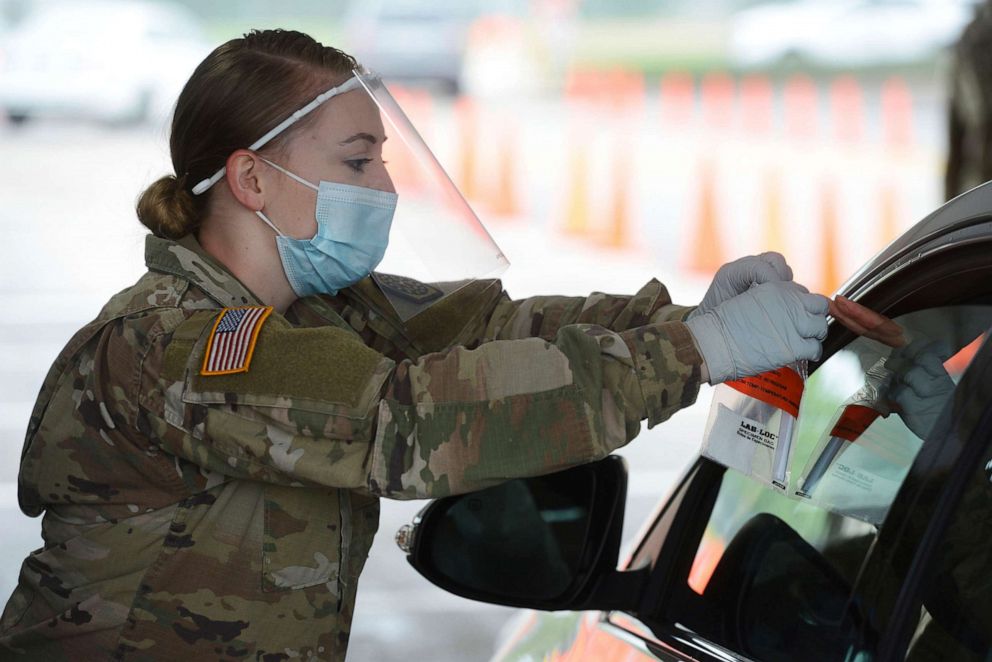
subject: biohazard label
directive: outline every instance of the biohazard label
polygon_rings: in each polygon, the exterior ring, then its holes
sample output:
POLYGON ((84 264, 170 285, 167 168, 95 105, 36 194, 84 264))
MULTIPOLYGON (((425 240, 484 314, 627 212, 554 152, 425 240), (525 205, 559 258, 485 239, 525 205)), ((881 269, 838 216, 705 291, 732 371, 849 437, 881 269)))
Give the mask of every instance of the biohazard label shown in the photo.
POLYGON ((877 410, 861 405, 847 405, 831 431, 831 436, 838 437, 853 442, 857 440, 880 415, 877 410))
POLYGON ((776 370, 730 382, 724 384, 743 394, 780 409, 790 414, 794 418, 798 417, 800 403, 804 387, 803 379, 796 371, 788 367, 783 367, 776 370))

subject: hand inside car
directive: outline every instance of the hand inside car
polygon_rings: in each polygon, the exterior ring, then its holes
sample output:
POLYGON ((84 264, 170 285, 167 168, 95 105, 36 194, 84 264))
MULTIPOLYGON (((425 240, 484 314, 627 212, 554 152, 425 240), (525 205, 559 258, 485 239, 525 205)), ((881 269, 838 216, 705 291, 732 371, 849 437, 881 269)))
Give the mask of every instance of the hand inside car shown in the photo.
POLYGON ((914 434, 923 439, 930 434, 954 389, 955 385, 943 365, 953 352, 946 343, 920 338, 893 352, 888 365, 895 367, 896 373, 889 390, 889 398, 905 424, 914 434))
POLYGON ((954 353, 946 343, 920 338, 910 341, 909 335, 903 327, 888 317, 841 296, 830 302, 830 313, 842 324, 855 333, 875 340, 894 348, 886 363, 886 367, 894 371, 888 397, 893 410, 898 412, 906 426, 920 438, 925 438, 932 430, 954 388, 954 383, 942 364, 954 353))
POLYGON ((843 296, 837 295, 835 299, 830 301, 829 314, 848 329, 857 334, 880 342, 894 348, 902 347, 908 343, 903 327, 891 319, 843 296))

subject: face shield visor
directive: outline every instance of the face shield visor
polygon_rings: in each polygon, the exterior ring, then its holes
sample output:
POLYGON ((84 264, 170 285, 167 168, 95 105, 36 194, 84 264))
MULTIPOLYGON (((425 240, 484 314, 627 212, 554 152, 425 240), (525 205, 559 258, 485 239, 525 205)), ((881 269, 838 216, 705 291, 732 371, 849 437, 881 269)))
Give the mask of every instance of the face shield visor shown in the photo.
MULTIPOLYGON (((385 167, 384 177, 370 179, 366 186, 383 190, 393 189, 398 197, 384 256, 371 276, 400 319, 406 321, 476 280, 497 277, 510 264, 398 104, 377 75, 364 69, 356 69, 348 81, 326 91, 271 130, 250 146, 250 150, 257 150, 305 116, 330 101, 328 110, 348 128, 347 132, 373 145, 381 140, 381 162, 367 167, 385 167), (344 95, 365 95, 373 103, 344 102, 344 95), (331 101, 335 97, 342 97, 337 103, 331 101)), ((201 194, 222 178, 226 172, 222 169, 193 188, 193 194, 201 194)))

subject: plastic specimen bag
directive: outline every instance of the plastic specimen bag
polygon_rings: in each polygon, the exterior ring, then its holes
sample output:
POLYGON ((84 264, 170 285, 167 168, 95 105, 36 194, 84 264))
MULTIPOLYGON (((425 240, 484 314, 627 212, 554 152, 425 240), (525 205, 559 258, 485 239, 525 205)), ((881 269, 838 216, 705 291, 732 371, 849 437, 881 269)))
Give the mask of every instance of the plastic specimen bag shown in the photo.
POLYGON ((841 405, 826 427, 801 474, 796 495, 812 501, 835 512, 877 524, 881 523, 893 496, 922 442, 907 429, 898 416, 889 416, 891 410, 887 400, 894 373, 886 364, 888 357, 883 357, 866 371, 864 385, 841 405))
POLYGON ((803 361, 786 367, 719 385, 715 388, 713 401, 704 436, 702 454, 718 463, 745 474, 782 492, 787 490, 790 477, 789 467, 800 403, 806 379, 806 363, 803 361))

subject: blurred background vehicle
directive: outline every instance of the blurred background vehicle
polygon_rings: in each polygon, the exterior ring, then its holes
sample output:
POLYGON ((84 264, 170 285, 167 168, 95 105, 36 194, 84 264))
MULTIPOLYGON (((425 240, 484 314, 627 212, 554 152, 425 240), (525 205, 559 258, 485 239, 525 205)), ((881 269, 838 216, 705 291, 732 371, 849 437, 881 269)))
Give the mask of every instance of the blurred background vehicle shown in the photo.
POLYGON ((972 15, 972 2, 957 0, 800 0, 793 2, 777 2, 761 4, 741 11, 734 15, 731 28, 730 57, 732 65, 747 68, 802 64, 830 68, 873 65, 913 64, 931 58, 954 41, 972 15))
POLYGON ((345 22, 345 47, 361 62, 387 79, 407 83, 430 83, 438 85, 446 92, 533 89, 542 83, 539 48, 529 18, 532 3, 522 0, 361 0, 351 4, 345 22))
POLYGON ((195 15, 181 5, 140 0, 98 0, 84 3, 67 1, 40 5, 4 36, 4 56, 0 66, 0 106, 15 124, 40 115, 85 117, 111 123, 132 122, 165 116, 192 70, 211 48, 195 15))

